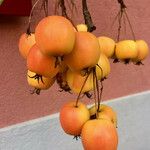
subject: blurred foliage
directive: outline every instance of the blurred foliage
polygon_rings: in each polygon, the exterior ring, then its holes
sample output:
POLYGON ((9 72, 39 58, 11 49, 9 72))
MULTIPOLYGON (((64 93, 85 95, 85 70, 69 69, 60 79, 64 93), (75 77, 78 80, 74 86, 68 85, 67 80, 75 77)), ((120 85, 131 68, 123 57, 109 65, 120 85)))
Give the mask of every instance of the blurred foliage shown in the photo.
POLYGON ((4 0, 0 0, 0 6, 2 4, 4 0))

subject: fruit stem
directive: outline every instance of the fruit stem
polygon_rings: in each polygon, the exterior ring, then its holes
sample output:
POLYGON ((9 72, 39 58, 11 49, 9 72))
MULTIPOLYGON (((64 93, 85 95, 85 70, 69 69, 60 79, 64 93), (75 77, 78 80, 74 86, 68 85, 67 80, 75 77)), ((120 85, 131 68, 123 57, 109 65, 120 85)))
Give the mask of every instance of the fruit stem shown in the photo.
POLYGON ((130 27, 130 31, 131 30, 134 41, 136 41, 135 32, 134 34, 133 28, 131 24, 130 20, 126 11, 126 9, 124 12, 127 20, 130 27))
POLYGON ((30 10, 30 15, 28 21, 28 25, 26 33, 29 35, 31 34, 31 21, 33 13, 34 10, 36 6, 39 2, 41 0, 37 0, 32 7, 31 12, 30 10))
POLYGON ((82 92, 88 78, 91 72, 91 70, 90 70, 87 75, 84 81, 80 91, 77 98, 76 102, 75 107, 78 107, 78 103, 82 92))
POLYGON ((120 40, 120 34, 122 26, 121 23, 122 21, 123 11, 125 11, 121 9, 118 17, 118 22, 119 24, 118 29, 117 42, 120 40))
MULTIPOLYGON (((125 16, 128 22, 132 35, 134 41, 136 41, 135 35, 133 29, 132 25, 131 24, 130 20, 126 11, 126 7, 127 8, 123 0, 118 0, 118 2, 120 5, 120 10, 118 14, 117 15, 119 24, 118 29, 117 42, 120 40, 120 34, 122 26, 121 25, 122 20, 123 16, 124 13, 125 15, 125 16)), ((125 23, 125 20, 124 21, 125 23)))
POLYGON ((112 28, 117 20, 119 16, 120 12, 120 9, 119 11, 112 22, 111 26, 110 27, 112 28))
MULTIPOLYGON (((101 88, 99 92, 99 88, 98 81, 96 72, 95 70, 96 84, 98 95, 98 102, 97 115, 99 111, 100 113, 100 104, 102 99, 103 87, 103 80, 100 81, 101 85, 101 88)), ((103 70, 100 65, 97 64, 97 66, 101 69, 102 75, 103 78, 103 70)))
POLYGON ((85 23, 87 26, 88 27, 88 31, 91 32, 95 30, 96 30, 96 26, 94 26, 91 16, 90 12, 89 12, 87 4, 87 0, 82 0, 82 6, 83 14, 85 22, 85 23))
MULTIPOLYGON (((28 23, 28 25, 26 33, 29 35, 31 34, 31 22, 33 14, 33 12, 36 6, 39 2, 41 0, 37 0, 32 7, 31 11, 30 12, 28 23)), ((40 7, 44 7, 45 15, 46 16, 48 16, 48 0, 43 0, 42 6, 40 7)))
POLYGON ((96 81, 96 86, 97 94, 98 98, 97 96, 98 100, 98 102, 97 113, 97 115, 100 110, 100 101, 101 101, 100 97, 99 86, 96 72, 95 70, 94 73, 96 81))
POLYGON ((126 8, 127 8, 123 0, 117 0, 120 5, 120 10, 117 16, 118 16, 118 22, 119 24, 118 29, 117 42, 120 40, 120 34, 122 26, 121 23, 122 25, 122 20, 123 14, 126 8))
POLYGON ((95 108, 97 108, 97 104, 96 95, 96 91, 95 86, 96 88, 95 81, 95 72, 96 68, 94 66, 93 71, 93 85, 94 97, 95 104, 95 108))

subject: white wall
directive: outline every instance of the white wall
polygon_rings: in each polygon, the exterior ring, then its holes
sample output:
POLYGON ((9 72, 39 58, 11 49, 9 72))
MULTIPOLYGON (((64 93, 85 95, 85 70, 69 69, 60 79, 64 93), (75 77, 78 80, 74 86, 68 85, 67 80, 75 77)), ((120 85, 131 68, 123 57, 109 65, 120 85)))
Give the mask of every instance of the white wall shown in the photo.
MULTIPOLYGON (((62 130, 60 126, 58 118, 58 114, 53 115, 19 124, 4 128, 0 129, 0 150, 83 150, 80 140, 73 140, 73 137, 66 135, 62 130)), ((119 141, 119 145, 118 150, 150 150, 150 91, 145 92, 121 98, 107 102, 104 102, 111 106, 117 111, 118 115, 118 125, 119 141)))

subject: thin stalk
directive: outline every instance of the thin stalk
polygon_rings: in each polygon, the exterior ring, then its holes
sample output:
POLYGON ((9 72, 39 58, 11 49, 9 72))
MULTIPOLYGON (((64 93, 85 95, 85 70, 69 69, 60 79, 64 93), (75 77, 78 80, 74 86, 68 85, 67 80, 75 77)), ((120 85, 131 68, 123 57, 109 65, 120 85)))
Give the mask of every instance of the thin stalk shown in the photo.
POLYGON ((135 35, 133 29, 132 25, 131 24, 130 20, 126 11, 126 7, 127 8, 123 0, 118 0, 118 2, 120 5, 121 17, 120 15, 119 22, 118 32, 118 36, 117 40, 119 40, 120 36, 120 33, 119 33, 121 29, 121 28, 120 24, 122 19, 122 16, 124 13, 127 20, 132 34, 134 41, 136 41, 135 35))
POLYGON ((101 82, 100 94, 100 103, 102 99, 103 89, 104 85, 103 87, 103 81, 101 79, 100 84, 101 82))
MULTIPOLYGON (((97 112, 101 111, 100 110, 100 104, 102 99, 103 87, 103 80, 100 81, 101 85, 101 88, 99 92, 99 88, 98 83, 97 83, 98 89, 97 87, 98 91, 98 96, 99 94, 98 99, 98 107, 97 112)), ((101 69, 102 75, 103 78, 103 70, 100 65, 97 64, 97 66, 101 69)), ((96 73, 95 71, 96 81, 98 82, 96 73)))
POLYGON ((96 91, 95 87, 96 89, 95 80, 95 68, 93 68, 93 90, 94 96, 95 108, 97 108, 96 93, 96 91))
POLYGON ((37 0, 34 4, 31 10, 28 22, 28 27, 26 32, 29 36, 31 33, 31 21, 33 13, 34 10, 36 6, 39 2, 41 0, 37 0))
POLYGON ((112 29, 116 21, 117 21, 120 14, 120 9, 119 11, 115 17, 110 27, 112 29))
POLYGON ((130 20, 126 11, 124 11, 126 17, 129 25, 130 27, 130 28, 134 41, 136 41, 135 32, 134 34, 133 28, 131 24, 130 20))
POLYGON ((117 42, 120 40, 120 34, 122 26, 122 24, 121 26, 123 14, 126 8, 127 8, 123 0, 117 0, 120 5, 120 12, 118 16, 118 22, 119 24, 118 29, 117 42))
POLYGON ((126 25, 126 20, 125 15, 123 15, 123 19, 124 29, 125 37, 126 35, 126 30, 127 32, 126 28, 127 30, 126 25))
POLYGON ((96 80, 96 84, 97 96, 98 101, 97 114, 100 110, 100 103, 101 101, 100 96, 99 85, 96 72, 95 70, 94 75, 96 80))
POLYGON ((80 91, 77 98, 76 102, 75 107, 78 107, 78 103, 82 92, 88 78, 91 72, 91 70, 90 70, 86 78, 85 79, 80 91))
POLYGON ((121 10, 119 15, 118 18, 118 22, 119 24, 118 29, 117 42, 120 40, 120 35, 122 26, 122 22, 123 10, 121 10))

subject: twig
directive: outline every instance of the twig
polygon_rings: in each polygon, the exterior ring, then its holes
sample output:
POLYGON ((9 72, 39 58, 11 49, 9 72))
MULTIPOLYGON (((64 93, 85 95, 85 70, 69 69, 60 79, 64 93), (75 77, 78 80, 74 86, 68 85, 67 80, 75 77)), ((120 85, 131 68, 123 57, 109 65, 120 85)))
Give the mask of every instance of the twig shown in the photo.
MULTIPOLYGON (((97 112, 101 111, 100 110, 100 104, 102 100, 103 88, 103 80, 99 81, 101 82, 101 88, 99 93, 99 88, 97 76, 96 72, 95 71, 96 80, 97 84, 96 82, 97 86, 98 94, 98 107, 97 112)), ((103 76, 103 70, 100 65, 97 64, 97 65, 100 69, 102 73, 102 78, 103 76)))
POLYGON ((118 18, 118 24, 119 22, 118 30, 117 39, 117 43, 120 39, 120 34, 122 26, 122 21, 123 11, 125 10, 120 10, 120 12, 118 18))
MULTIPOLYGON (((93 68, 93 88, 94 96, 95 108, 97 108, 97 104, 96 95, 96 90, 95 87, 96 89, 95 80, 95 70, 97 69, 93 68)), ((97 113, 96 112, 96 114, 97 114, 97 113)))
POLYGON ((41 0, 37 0, 34 4, 31 10, 28 22, 28 25, 26 33, 29 35, 31 34, 31 21, 33 13, 34 10, 36 6, 39 2, 41 0))
POLYGON ((86 0, 82 0, 82 8, 85 22, 86 26, 87 25, 89 33, 90 32, 91 32, 95 30, 96 30, 96 26, 94 26, 91 16, 91 15, 88 9, 87 2, 86 0))
MULTIPOLYGON (((133 28, 129 19, 128 15, 126 11, 126 7, 127 8, 123 0, 118 0, 118 2, 120 5, 120 13, 118 19, 119 24, 118 29, 117 41, 121 40, 120 39, 120 38, 121 26, 122 28, 121 23, 122 20, 124 13, 127 20, 132 34, 134 41, 136 40, 135 35, 133 29, 133 28)), ((125 20, 124 21, 125 23, 125 20)))

